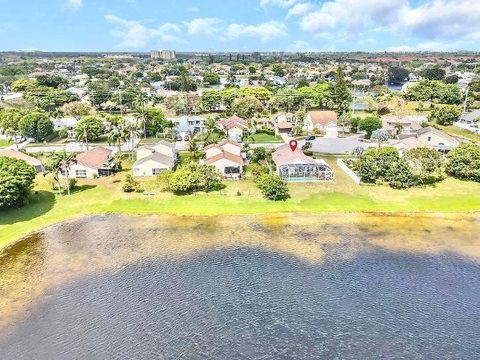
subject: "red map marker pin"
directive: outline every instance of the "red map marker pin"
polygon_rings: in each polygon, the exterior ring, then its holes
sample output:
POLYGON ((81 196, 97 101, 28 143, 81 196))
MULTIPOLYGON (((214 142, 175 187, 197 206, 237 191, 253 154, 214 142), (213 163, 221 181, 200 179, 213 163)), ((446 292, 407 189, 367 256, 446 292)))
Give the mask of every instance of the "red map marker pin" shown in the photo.
POLYGON ((293 153, 295 151, 298 145, 297 141, 295 139, 291 139, 293 140, 290 140, 289 145, 293 153))

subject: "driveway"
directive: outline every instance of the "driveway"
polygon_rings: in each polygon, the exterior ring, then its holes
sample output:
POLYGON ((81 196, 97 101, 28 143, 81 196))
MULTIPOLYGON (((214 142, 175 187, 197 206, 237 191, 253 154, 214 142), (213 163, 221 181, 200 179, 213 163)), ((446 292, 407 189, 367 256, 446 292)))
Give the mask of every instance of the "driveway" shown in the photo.
MULTIPOLYGON (((311 141, 312 145, 312 151, 314 152, 328 154, 350 154, 355 148, 360 147, 367 148, 376 145, 365 143, 360 141, 358 137, 354 136, 353 137, 341 138, 335 138, 317 137, 315 140, 311 141)), ((303 140, 299 142, 299 147, 303 146, 307 142, 303 140)))

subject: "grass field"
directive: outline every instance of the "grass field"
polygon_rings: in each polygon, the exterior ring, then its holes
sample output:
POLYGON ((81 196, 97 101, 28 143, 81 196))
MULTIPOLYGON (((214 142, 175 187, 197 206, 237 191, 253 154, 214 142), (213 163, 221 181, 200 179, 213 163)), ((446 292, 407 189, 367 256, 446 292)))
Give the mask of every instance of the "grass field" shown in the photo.
POLYGON ((283 141, 281 137, 280 136, 272 135, 261 133, 257 133, 249 136, 246 140, 246 142, 251 143, 282 143, 283 141))
POLYGON ((0 148, 3 148, 8 146, 12 144, 13 143, 8 140, 4 139, 0 139, 0 148))
POLYGON ((454 126, 445 126, 437 125, 437 124, 434 126, 440 129, 446 133, 450 135, 462 138, 475 142, 480 142, 480 135, 464 129, 454 126))
POLYGON ((335 165, 334 158, 326 158, 334 169, 336 177, 335 181, 326 183, 293 183, 289 184, 291 198, 285 201, 276 202, 265 200, 250 179, 226 182, 225 188, 216 192, 179 196, 160 191, 156 179, 140 179, 144 192, 155 194, 146 196, 140 193, 123 193, 121 187, 125 172, 112 177, 79 181, 77 190, 70 196, 56 196, 52 193, 47 179, 42 176, 37 177, 36 193, 32 196, 30 204, 22 208, 0 211, 0 247, 32 231, 66 219, 88 214, 116 212, 117 213, 158 213, 191 215, 252 214, 290 212, 320 213, 365 212, 457 212, 480 211, 480 183, 465 182, 450 178, 432 187, 395 190, 385 186, 357 186, 335 165))

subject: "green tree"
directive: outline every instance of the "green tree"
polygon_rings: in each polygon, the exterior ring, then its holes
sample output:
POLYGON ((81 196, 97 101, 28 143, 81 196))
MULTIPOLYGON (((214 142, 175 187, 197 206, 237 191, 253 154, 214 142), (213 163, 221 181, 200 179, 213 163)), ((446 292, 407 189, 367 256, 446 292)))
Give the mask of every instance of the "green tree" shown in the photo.
POLYGON ((36 172, 33 166, 29 165, 24 161, 13 158, 0 157, 0 208, 19 206, 26 204, 34 183, 36 172))
POLYGON ((447 158, 446 170, 447 174, 460 179, 469 180, 480 182, 480 146, 473 144, 462 144, 448 153, 447 158))
POLYGON ((68 85, 68 81, 65 77, 58 75, 41 75, 36 78, 37 82, 39 85, 53 88, 58 88, 64 86, 64 87, 68 85))
POLYGON ((445 177, 444 166, 444 162, 442 157, 436 149, 421 147, 423 148, 414 148, 405 152, 404 157, 417 181, 420 184, 431 184, 441 180, 445 177))
POLYGON ((372 115, 364 118, 360 118, 358 121, 358 128, 361 130, 366 132, 366 138, 370 138, 373 132, 374 131, 378 129, 382 128, 382 123, 381 119, 376 116, 372 115))
POLYGON ((200 159, 202 153, 200 149, 200 146, 197 140, 193 138, 191 139, 190 139, 187 150, 189 153, 192 160, 197 161, 200 159))
POLYGON ((409 71, 404 68, 396 66, 391 66, 393 67, 389 67, 387 76, 389 84, 400 84, 408 80, 409 76, 409 71))
POLYGON ((52 134, 54 127, 47 114, 43 113, 45 112, 34 111, 22 117, 19 123, 18 128, 21 134, 26 137, 33 138, 37 142, 43 141, 46 137, 52 134))
POLYGON ((73 153, 68 153, 64 151, 52 153, 48 159, 45 165, 45 171, 44 175, 52 172, 54 179, 58 185, 58 189, 61 190, 62 188, 60 180, 60 176, 63 176, 65 180, 65 189, 67 190, 67 194, 70 195, 71 187, 70 174, 71 166, 76 163, 76 155, 73 153))
POLYGON ((15 131, 19 129, 19 123, 21 119, 25 114, 24 112, 18 109, 12 108, 8 109, 2 110, 0 112, 0 129, 6 130, 7 129, 11 129, 15 130, 15 131))
POLYGON ((442 80, 444 79, 446 74, 445 70, 439 67, 431 67, 433 68, 428 68, 424 69, 421 73, 421 76, 426 79, 433 80, 442 80))
POLYGON ((207 73, 203 73, 203 80, 205 84, 210 85, 216 85, 220 84, 220 77, 218 74, 209 72, 205 72, 207 73))
POLYGON ((88 115, 92 113, 93 111, 92 107, 87 103, 83 102, 76 101, 64 105, 63 110, 65 114, 65 115, 73 117, 78 121, 79 120, 83 117, 88 115))
POLYGON ((286 200, 289 196, 288 186, 286 182, 276 174, 269 174, 265 173, 255 178, 255 182, 257 186, 265 197, 270 200, 278 201, 279 200, 286 200))
POLYGON ((85 116, 76 124, 75 128, 75 132, 77 140, 81 141, 86 145, 87 151, 89 147, 89 142, 96 140, 99 136, 103 134, 104 129, 103 128, 103 124, 102 120, 94 116, 85 116))
POLYGON ((221 175, 216 168, 212 166, 202 165, 192 161, 178 167, 176 171, 169 174, 168 181, 168 186, 169 190, 175 193, 187 193, 201 191, 210 191, 218 188, 222 181, 221 175))
POLYGON ((124 183, 122 186, 122 190, 125 192, 131 192, 138 191, 140 187, 140 184, 135 180, 131 174, 126 174, 125 178, 124 183))
POLYGON ((334 103, 338 113, 341 115, 349 110, 351 104, 352 98, 352 94, 345 80, 344 72, 342 67, 338 67, 338 68, 335 74, 334 85, 331 94, 331 98, 334 103))
POLYGON ((232 106, 232 111, 241 117, 246 119, 250 119, 255 116, 262 113, 264 110, 262 103, 256 97, 252 96, 243 97, 237 98, 234 102, 232 106))
POLYGON ((461 114, 461 110, 457 106, 451 105, 447 105, 445 106, 437 107, 430 113, 429 118, 430 121, 434 121, 440 125, 451 125, 458 120, 461 114))

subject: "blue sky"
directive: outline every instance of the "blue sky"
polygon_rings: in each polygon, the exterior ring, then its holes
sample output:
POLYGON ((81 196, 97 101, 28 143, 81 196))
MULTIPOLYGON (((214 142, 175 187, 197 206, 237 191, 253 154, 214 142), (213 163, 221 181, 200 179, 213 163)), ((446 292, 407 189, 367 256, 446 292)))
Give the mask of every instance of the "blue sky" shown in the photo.
POLYGON ((328 0, 207 0, 201 1, 169 0, 0 0, 0 50, 91 51, 147 51, 153 49, 172 49, 183 51, 341 51, 360 50, 364 51, 435 50, 445 51, 462 50, 480 50, 480 0, 328 0))

